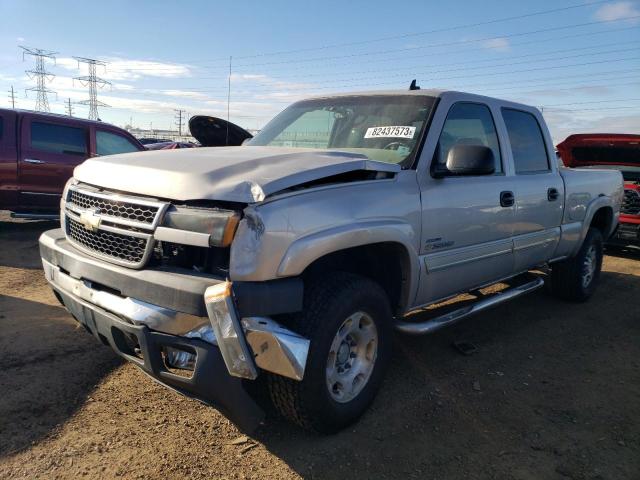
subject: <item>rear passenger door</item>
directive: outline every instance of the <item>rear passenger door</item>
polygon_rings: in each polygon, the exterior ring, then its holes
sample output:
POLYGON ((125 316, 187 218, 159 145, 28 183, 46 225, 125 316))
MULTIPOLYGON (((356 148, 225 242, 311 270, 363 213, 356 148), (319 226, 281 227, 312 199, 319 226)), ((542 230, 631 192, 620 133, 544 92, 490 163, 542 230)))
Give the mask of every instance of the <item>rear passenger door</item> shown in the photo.
POLYGON ((57 209, 65 183, 72 176, 74 168, 88 157, 88 128, 81 126, 71 120, 56 118, 49 119, 45 117, 29 116, 22 123, 22 149, 18 164, 20 202, 23 207, 57 209))
POLYGON ((552 258, 560 237, 560 228, 564 207, 564 184, 559 174, 548 134, 542 129, 543 121, 536 111, 527 111, 511 108, 502 108, 502 115, 508 138, 508 148, 514 167, 514 175, 512 179, 512 189, 515 197, 516 207, 514 229, 514 251, 515 269, 519 271, 528 269, 543 263, 552 258))

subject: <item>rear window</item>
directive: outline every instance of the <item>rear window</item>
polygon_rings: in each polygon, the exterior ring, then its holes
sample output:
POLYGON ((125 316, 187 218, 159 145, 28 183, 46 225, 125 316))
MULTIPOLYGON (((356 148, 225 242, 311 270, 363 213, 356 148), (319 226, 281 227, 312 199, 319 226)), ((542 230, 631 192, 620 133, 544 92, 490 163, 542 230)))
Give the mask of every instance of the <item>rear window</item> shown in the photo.
POLYGON ((87 149, 87 137, 85 129, 35 121, 31 123, 31 147, 40 150, 53 153, 79 155, 86 155, 87 149))
POLYGON ((572 148, 571 153, 576 162, 595 163, 630 164, 635 164, 640 165, 640 149, 637 144, 635 147, 627 146, 592 146, 576 147, 572 148))
POLYGON ((502 114, 507 130, 512 152, 516 173, 520 174, 546 172, 550 169, 545 143, 540 127, 536 118, 530 113, 518 110, 508 109, 503 109, 502 114))

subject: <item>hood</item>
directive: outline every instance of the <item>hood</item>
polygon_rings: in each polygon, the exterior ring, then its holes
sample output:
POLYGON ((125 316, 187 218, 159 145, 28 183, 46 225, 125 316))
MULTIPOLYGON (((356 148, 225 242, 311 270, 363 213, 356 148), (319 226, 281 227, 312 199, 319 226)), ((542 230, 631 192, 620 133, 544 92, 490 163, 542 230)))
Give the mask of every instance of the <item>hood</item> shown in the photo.
POLYGON ((626 134, 576 134, 570 136, 556 146, 565 166, 572 167, 579 167, 600 165, 601 166, 640 167, 640 135, 626 134))
POLYGON ((192 116, 189 121, 189 129, 192 136, 204 147, 233 146, 240 146, 244 140, 254 137, 251 133, 232 123, 216 117, 206 116, 192 116))
POLYGON ((396 173, 401 170, 399 165, 369 160, 365 155, 348 152, 299 148, 261 147, 244 146, 172 150, 159 150, 91 158, 74 169, 74 177, 79 181, 110 189, 160 198, 184 201, 191 200, 215 200, 248 203, 259 202, 268 196, 292 187, 350 172, 361 171, 396 173))

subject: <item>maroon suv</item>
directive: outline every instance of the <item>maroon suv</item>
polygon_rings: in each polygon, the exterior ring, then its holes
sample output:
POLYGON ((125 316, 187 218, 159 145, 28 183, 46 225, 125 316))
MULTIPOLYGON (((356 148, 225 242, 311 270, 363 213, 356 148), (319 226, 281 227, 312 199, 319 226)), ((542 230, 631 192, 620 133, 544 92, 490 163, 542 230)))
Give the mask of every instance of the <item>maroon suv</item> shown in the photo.
POLYGON ((7 109, 0 109, 0 210, 10 210, 17 216, 34 218, 58 215, 60 198, 66 181, 70 178, 75 167, 89 157, 145 150, 142 144, 126 131, 110 124, 47 113, 7 109))

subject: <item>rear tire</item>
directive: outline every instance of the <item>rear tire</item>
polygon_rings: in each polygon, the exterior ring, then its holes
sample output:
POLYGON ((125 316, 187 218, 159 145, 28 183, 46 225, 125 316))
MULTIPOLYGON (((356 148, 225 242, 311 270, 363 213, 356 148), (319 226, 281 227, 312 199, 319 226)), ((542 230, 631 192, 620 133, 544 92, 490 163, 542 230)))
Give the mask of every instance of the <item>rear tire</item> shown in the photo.
POLYGON ((593 293, 598 283, 602 265, 603 255, 603 238, 601 233, 598 229, 590 228, 580 249, 575 257, 552 265, 551 282, 551 289, 554 295, 565 300, 580 302, 586 301, 593 293))
POLYGON ((386 294, 378 284, 369 279, 351 274, 338 272, 328 275, 312 284, 305 290, 304 311, 289 323, 290 327, 310 339, 310 347, 303 381, 297 381, 273 374, 268 375, 270 395, 274 405, 283 416, 304 428, 323 433, 334 433, 353 423, 366 411, 378 391, 391 356, 392 333, 391 328, 392 314, 386 294))

